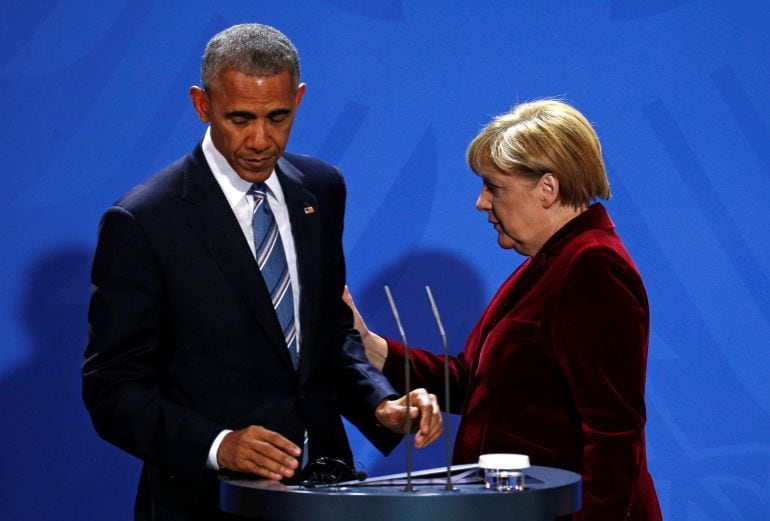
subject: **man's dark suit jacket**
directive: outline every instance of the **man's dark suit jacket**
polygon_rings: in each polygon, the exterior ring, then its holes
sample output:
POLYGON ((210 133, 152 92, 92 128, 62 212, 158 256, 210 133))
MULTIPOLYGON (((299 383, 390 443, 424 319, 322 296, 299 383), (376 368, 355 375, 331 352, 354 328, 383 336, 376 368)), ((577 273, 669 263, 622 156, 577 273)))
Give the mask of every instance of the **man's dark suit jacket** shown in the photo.
POLYGON ((357 425, 384 453, 392 449, 399 439, 376 425, 373 410, 382 399, 395 394, 392 387, 366 363, 348 308, 340 300, 346 275, 342 247, 345 188, 341 175, 333 167, 310 157, 287 154, 276 167, 288 208, 297 255, 300 289, 301 356, 297 372, 293 367, 268 292, 235 216, 209 168, 200 146, 121 198, 102 218, 92 273, 93 291, 89 314, 89 337, 83 365, 83 396, 96 429, 103 438, 144 461, 135 510, 136 519, 216 519, 216 473, 205 466, 211 444, 219 431, 257 425, 278 432, 302 448, 305 428, 309 436, 309 460, 328 455, 353 460, 340 413, 357 425))

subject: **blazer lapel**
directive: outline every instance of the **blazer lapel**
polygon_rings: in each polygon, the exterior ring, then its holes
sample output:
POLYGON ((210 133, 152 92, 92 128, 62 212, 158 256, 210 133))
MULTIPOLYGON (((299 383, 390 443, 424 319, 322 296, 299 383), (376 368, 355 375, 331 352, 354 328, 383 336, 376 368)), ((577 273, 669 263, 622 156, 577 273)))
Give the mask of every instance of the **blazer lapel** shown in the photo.
POLYGON ((288 161, 282 157, 278 162, 276 170, 282 187, 289 214, 296 253, 297 266, 300 288, 300 319, 301 337, 299 370, 301 375, 305 373, 303 369, 309 366, 304 362, 311 353, 317 327, 317 318, 314 311, 324 304, 320 302, 322 292, 322 279, 320 258, 321 246, 321 227, 319 219, 317 201, 315 195, 304 188, 304 174, 288 161))
POLYGON ((255 318, 265 335, 291 368, 291 361, 285 342, 280 324, 275 314, 268 291, 235 216, 207 164, 199 145, 188 158, 190 165, 185 170, 182 198, 191 203, 190 218, 190 225, 211 256, 229 280, 255 318))

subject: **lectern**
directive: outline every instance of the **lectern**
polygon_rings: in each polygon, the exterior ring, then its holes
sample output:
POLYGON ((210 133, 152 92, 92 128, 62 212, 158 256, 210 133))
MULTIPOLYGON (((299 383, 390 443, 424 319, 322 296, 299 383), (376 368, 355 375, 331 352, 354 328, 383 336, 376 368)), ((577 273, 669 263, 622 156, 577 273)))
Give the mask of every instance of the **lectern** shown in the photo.
POLYGON ((432 520, 455 521, 490 520, 551 521, 558 516, 566 515, 579 510, 581 503, 580 475, 564 470, 541 466, 533 466, 524 470, 525 482, 524 490, 504 492, 485 488, 478 465, 453 465, 453 490, 446 490, 442 476, 446 476, 446 467, 412 473, 414 491, 404 492, 405 475, 394 475, 368 479, 361 482, 347 482, 332 486, 306 488, 299 486, 288 486, 272 480, 243 480, 223 479, 220 486, 220 508, 224 511, 248 519, 279 521, 424 521, 432 520))

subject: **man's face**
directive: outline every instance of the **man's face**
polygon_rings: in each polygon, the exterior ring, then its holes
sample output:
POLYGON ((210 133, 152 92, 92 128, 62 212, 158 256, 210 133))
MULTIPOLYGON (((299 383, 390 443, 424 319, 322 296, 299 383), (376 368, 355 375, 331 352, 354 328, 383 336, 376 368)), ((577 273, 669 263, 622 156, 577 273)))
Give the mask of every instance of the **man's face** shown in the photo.
POLYGON ((196 86, 190 89, 191 100, 202 122, 210 123, 212 142, 239 176, 249 182, 261 182, 269 177, 276 163, 283 153, 288 141, 295 113, 305 91, 305 85, 294 86, 288 70, 269 76, 251 76, 229 69, 222 72, 215 82, 206 92, 196 86))

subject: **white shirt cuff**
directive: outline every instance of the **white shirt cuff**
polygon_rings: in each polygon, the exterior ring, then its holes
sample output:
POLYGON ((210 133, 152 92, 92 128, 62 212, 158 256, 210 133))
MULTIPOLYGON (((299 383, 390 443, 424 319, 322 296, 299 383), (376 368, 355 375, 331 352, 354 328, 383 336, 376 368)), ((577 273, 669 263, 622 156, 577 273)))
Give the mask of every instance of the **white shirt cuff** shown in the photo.
POLYGON ((217 456, 219 447, 221 443, 224 436, 233 431, 231 430, 224 430, 220 432, 214 440, 209 451, 207 462, 207 468, 214 470, 218 470, 221 468, 218 462, 217 456))

